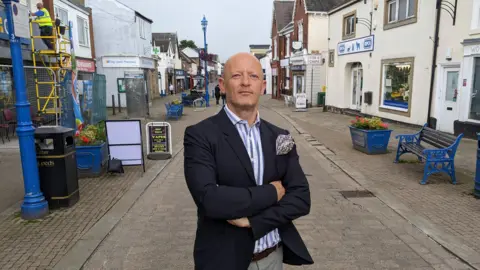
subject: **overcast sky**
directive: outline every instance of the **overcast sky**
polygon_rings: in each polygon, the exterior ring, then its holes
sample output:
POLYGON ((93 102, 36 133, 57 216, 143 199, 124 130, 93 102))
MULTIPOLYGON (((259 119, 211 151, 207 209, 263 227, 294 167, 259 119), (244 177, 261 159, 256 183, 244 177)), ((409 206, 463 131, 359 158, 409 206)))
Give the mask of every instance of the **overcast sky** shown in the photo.
POLYGON ((207 36, 208 49, 210 53, 214 53, 220 55, 221 61, 224 62, 232 55, 238 52, 248 52, 250 44, 270 44, 270 38, 272 9, 273 1, 268 0, 150 0, 118 0, 136 10, 145 16, 153 20, 153 32, 177 32, 180 40, 185 39, 189 39, 194 40, 198 47, 203 47, 203 32, 201 26, 201 21, 204 13, 208 21, 207 36))

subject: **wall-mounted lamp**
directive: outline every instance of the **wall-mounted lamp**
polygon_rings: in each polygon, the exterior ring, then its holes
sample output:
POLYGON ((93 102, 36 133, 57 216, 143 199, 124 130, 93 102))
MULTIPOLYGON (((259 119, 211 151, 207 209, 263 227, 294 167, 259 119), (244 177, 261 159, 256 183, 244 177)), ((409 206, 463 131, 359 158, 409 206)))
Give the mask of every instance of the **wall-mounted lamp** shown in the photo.
POLYGON ((378 0, 374 0, 373 3, 373 5, 375 12, 378 8, 378 4, 379 6, 378 0))

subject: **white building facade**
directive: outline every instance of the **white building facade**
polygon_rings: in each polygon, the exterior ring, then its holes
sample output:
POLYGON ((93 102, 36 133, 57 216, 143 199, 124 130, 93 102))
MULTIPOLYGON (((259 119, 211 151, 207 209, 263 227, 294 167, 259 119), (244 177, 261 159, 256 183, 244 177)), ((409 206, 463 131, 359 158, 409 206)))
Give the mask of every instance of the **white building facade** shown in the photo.
POLYGON ((260 59, 260 60, 264 74, 264 78, 266 81, 266 85, 265 94, 268 95, 272 95, 273 87, 272 82, 273 84, 272 75, 272 66, 271 68, 272 52, 268 50, 267 55, 260 59))
POLYGON ((328 85, 326 97, 326 103, 331 109, 352 110, 397 121, 418 125, 422 125, 427 122, 430 81, 432 69, 432 57, 433 43, 431 38, 434 34, 435 10, 435 1, 403 0, 379 1, 369 0, 367 1, 352 1, 329 12, 329 28, 328 85))
POLYGON ((146 91, 147 99, 151 102, 152 95, 157 96, 159 92, 158 89, 153 89, 157 84, 157 78, 156 61, 152 56, 152 48, 151 41, 152 33, 151 26, 153 21, 125 5, 115 0, 104 0, 100 1, 90 0, 86 0, 85 5, 92 8, 93 18, 93 23, 98 72, 106 75, 107 85, 107 106, 112 106, 112 95, 115 99, 118 107, 118 94, 120 94, 120 103, 122 107, 126 107, 126 95, 122 90, 121 79, 125 77, 126 72, 141 72, 146 82, 146 91))

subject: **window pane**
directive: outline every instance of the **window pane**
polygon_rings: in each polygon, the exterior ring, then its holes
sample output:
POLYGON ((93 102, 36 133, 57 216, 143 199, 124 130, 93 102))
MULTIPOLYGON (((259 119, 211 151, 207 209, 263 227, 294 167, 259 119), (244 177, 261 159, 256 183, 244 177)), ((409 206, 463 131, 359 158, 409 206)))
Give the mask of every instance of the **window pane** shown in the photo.
POLYGON ((398 12, 398 20, 402 20, 406 19, 407 15, 407 4, 408 0, 397 0, 399 1, 398 12))
POLYGON ((84 45, 85 45, 85 34, 84 29, 83 27, 84 23, 83 19, 79 18, 77 18, 77 28, 79 44, 84 45))
POLYGON ((392 22, 397 20, 396 17, 397 17, 396 14, 397 13, 396 6, 396 2, 394 1, 390 3, 389 4, 389 20, 387 21, 392 22))
POLYGON ((457 90, 458 86, 458 82, 459 72, 457 71, 450 71, 448 72, 447 73, 446 91, 446 95, 445 100, 455 102, 456 100, 455 93, 457 90))
POLYGON ((474 81, 471 96, 471 102, 469 118, 472 119, 476 120, 480 120, 480 58, 475 58, 475 59, 474 81))
POLYGON ((407 17, 411 17, 415 15, 416 0, 407 0, 409 1, 408 8, 408 12, 407 17))
POLYGON ((397 63, 395 64, 388 64, 384 65, 383 78, 383 99, 384 97, 383 105, 386 106, 399 108, 404 109, 408 109, 409 101, 410 80, 411 72, 411 63, 397 63))

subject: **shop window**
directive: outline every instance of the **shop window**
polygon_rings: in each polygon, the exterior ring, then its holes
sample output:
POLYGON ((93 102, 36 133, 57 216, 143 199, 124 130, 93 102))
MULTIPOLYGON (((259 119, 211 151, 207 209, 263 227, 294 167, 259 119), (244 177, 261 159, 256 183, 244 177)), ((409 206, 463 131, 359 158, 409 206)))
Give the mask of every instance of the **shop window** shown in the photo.
POLYGON ((386 0, 385 5, 386 6, 385 11, 385 21, 384 30, 416 22, 417 5, 418 0, 386 0))
POLYGON ((330 50, 329 53, 328 61, 329 67, 334 67, 334 66, 335 50, 330 50))
POLYGON ((11 69, 7 67, 0 67, 0 116, 4 108, 14 108, 15 104, 15 96, 13 90, 13 80, 12 76, 11 69))
POLYGON ((411 98, 413 75, 413 58, 405 58, 403 59, 394 59, 382 61, 382 75, 381 90, 382 91, 380 108, 384 108, 399 111, 408 112, 411 98))
POLYGON ((343 27, 342 38, 345 39, 355 38, 356 26, 356 11, 353 11, 343 16, 343 27))
POLYGON ((480 0, 474 0, 473 2, 472 15, 471 26, 471 30, 480 30, 480 0))
POLYGON ((480 120, 480 58, 475 58, 474 77, 473 86, 471 90, 472 91, 470 97, 470 107, 469 118, 473 120, 480 120))

